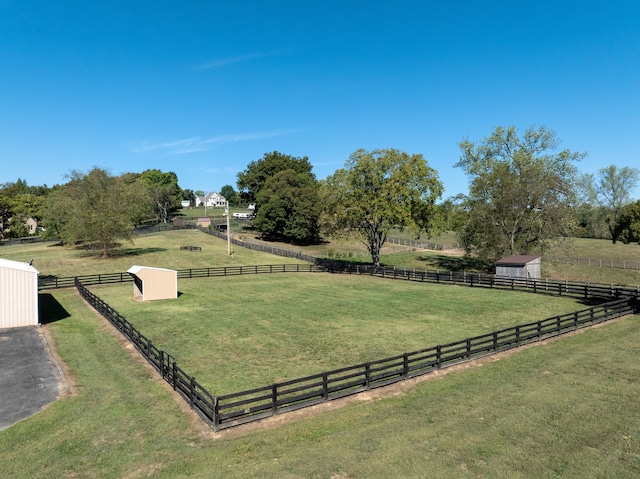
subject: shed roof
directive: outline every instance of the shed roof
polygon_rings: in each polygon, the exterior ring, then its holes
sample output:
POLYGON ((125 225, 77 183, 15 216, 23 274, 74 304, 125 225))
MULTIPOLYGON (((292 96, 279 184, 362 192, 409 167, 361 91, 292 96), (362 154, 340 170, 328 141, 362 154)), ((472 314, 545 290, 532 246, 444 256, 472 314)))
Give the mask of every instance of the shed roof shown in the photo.
POLYGON ((496 265, 525 265, 535 260, 541 259, 539 255, 513 255, 512 256, 508 256, 496 261, 496 265))
POLYGON ((34 267, 31 264, 17 261, 0 258, 0 267, 4 268, 17 270, 31 272, 38 274, 40 272, 34 267))
POLYGON ((135 265, 133 266, 127 270, 127 274, 128 273, 135 275, 139 273, 139 272, 146 269, 151 270, 161 271, 172 272, 177 272, 174 270, 163 268, 145 266, 135 265))

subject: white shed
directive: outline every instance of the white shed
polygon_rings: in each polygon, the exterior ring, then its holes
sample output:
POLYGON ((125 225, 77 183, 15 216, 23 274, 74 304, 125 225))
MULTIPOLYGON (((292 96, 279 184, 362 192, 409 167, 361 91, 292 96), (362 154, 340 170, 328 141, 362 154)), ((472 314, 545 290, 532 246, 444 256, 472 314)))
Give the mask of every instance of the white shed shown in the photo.
POLYGON ((144 301, 167 299, 174 299, 178 297, 177 284, 177 271, 168 269, 134 265, 127 272, 134 278, 134 299, 144 301))
POLYGON ((38 277, 39 271, 30 264, 22 262, 0 258, 0 329, 7 328, 29 326, 34 326, 38 324, 39 311, 38 306, 38 277))
POLYGON ((528 279, 541 279, 541 257, 534 255, 514 255, 512 256, 508 256, 496 262, 496 275, 528 279))

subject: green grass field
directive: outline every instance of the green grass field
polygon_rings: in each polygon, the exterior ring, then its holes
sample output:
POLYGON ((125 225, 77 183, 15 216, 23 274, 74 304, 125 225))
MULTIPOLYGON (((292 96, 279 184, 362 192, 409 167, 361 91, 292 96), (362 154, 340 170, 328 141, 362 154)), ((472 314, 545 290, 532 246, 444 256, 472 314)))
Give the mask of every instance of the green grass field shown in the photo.
MULTIPOLYGON (((640 319, 637 315, 497 359, 429 379, 404 392, 380 399, 360 400, 321 412, 308 411, 296 420, 267 421, 268 427, 230 430, 216 435, 204 427, 199 419, 184 413, 168 388, 136 360, 107 323, 85 305, 74 290, 52 292, 62 309, 61 319, 45 326, 68 369, 75 392, 57 401, 38 414, 0 432, 0 477, 97 478, 326 478, 339 479, 403 477, 410 478, 631 478, 640 476, 640 345, 640 319)), ((219 362, 222 356, 246 357, 248 351, 262 361, 242 366, 247 375, 258 369, 257 377, 241 377, 242 385, 292 375, 297 371, 351 363, 350 358, 381 354, 394 348, 457 335, 494 329, 495 310, 509 308, 509 314, 495 320, 510 323, 513 314, 533 320, 559 308, 574 309, 571 300, 529 295, 513 296, 492 291, 415 284, 371 278, 302 274, 279 274, 180 281, 182 295, 177 301, 142 304, 131 301, 132 285, 91 288, 118 306, 145 334, 162 343, 183 362, 190 361, 204 373, 230 367, 219 362), (162 315, 180 314, 182 323, 166 325, 162 315), (330 323, 321 323, 328 304, 337 310, 330 323), (398 324, 393 318, 414 312, 419 304, 418 316, 398 324), (530 304, 515 312, 515 304, 532 299, 536 311, 529 316, 530 304), (171 349, 201 351, 191 360, 171 349), (272 294, 275 282, 288 299, 272 294), (444 321, 429 317, 445 308, 444 321), (270 331, 275 339, 256 341, 270 331), (184 331, 195 329, 184 345, 184 331), (309 316, 313 321, 300 324, 300 316, 309 316), (333 351, 337 335, 342 352, 333 351), (288 357, 282 366, 278 354, 288 357), (315 298, 307 291, 315 285, 315 298)), ((195 232, 171 232, 137 238, 134 248, 137 253, 110 260, 87 257, 79 251, 41 245, 3 247, 0 256, 33 262, 43 274, 71 275, 125 270, 133 264, 182 268, 199 267, 204 254, 211 254, 206 263, 228 261, 232 264, 276 264, 293 260, 237 250, 233 259, 226 257, 226 242, 195 232), (203 253, 179 253, 180 244, 203 245, 203 253)))
POLYGON ((227 242, 195 230, 177 230, 136 236, 133 244, 124 243, 117 257, 103 259, 100 252, 88 251, 71 247, 65 247, 53 242, 47 243, 6 246, 0 247, 0 257, 25 262, 33 260, 33 264, 40 273, 46 275, 69 276, 103 273, 124 272, 134 264, 174 269, 181 269, 241 265, 291 264, 303 262, 293 259, 276 256, 238 247, 233 248, 233 256, 228 256, 227 242), (180 251, 182 245, 200 246, 203 250, 199 252, 180 251))
POLYGON ((133 301, 132 285, 91 287, 92 291, 122 314, 159 347, 172 354, 183 368, 214 394, 225 394, 400 354, 454 341, 531 321, 532 314, 541 319, 587 307, 584 303, 565 298, 541 297, 532 294, 388 280, 366 276, 336 275, 317 273, 278 274, 270 274, 179 280, 179 299, 145 303, 133 301))

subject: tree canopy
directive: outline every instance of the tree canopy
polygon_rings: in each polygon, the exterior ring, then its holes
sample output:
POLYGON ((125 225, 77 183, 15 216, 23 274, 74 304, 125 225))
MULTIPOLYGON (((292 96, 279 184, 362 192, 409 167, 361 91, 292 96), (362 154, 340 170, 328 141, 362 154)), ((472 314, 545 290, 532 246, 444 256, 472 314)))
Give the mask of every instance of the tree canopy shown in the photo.
POLYGON ((229 206, 234 207, 238 205, 238 194, 235 190, 232 185, 225 185, 221 188, 220 193, 227 201, 229 206))
POLYGON ((322 186, 322 200, 324 207, 322 226, 324 230, 331 235, 353 235, 362 241, 367 247, 375 266, 380 266, 380 251, 386 240, 388 232, 395 226, 407 229, 416 236, 422 231, 428 231, 434 227, 436 216, 435 202, 442 194, 443 188, 436 171, 429 166, 421 154, 410 154, 394 149, 386 149, 370 151, 360 149, 351 154, 344 167, 327 178, 322 186))
POLYGON ((264 185, 267 180, 279 172, 288 170, 292 170, 298 173, 305 173, 313 176, 312 166, 307 157, 295 157, 275 151, 273 152, 264 154, 263 158, 256 161, 252 161, 245 170, 237 174, 237 186, 242 200, 248 203, 256 203, 256 209, 259 209, 259 203, 257 200, 257 195, 264 185))
POLYGON ((157 222, 166 223, 169 219, 170 215, 174 213, 180 208, 181 202, 183 196, 182 191, 178 184, 178 180, 177 175, 173 172, 163 172, 158 169, 149 169, 141 173, 139 177, 146 187, 145 190, 149 198, 149 204, 157 222))
POLYGON ((490 136, 477 143, 466 140, 460 142, 461 156, 456 166, 463 169, 471 179, 468 195, 465 202, 468 215, 468 220, 461 233, 461 241, 467 251, 474 249, 483 257, 494 259, 510 254, 532 253, 544 246, 545 242, 565 233, 569 225, 567 220, 575 197, 575 177, 577 170, 574 164, 586 155, 566 150, 557 151, 560 142, 555 133, 544 126, 538 128, 530 127, 519 137, 517 129, 512 126, 507 128, 497 127, 490 136))
POLYGON ((590 174, 583 174, 580 180, 580 186, 587 202, 597 205, 605 222, 612 241, 615 245, 619 237, 621 230, 620 218, 623 208, 632 202, 631 191, 637 186, 640 179, 640 169, 628 167, 618 168, 614 164, 599 170, 597 176, 590 174))
POLYGON ((318 218, 321 211, 321 206, 318 195, 318 183, 313 175, 307 172, 296 172, 293 168, 278 172, 266 180, 256 197, 256 201, 259 206, 253 225, 268 238, 277 239, 299 244, 312 242, 317 240, 319 236, 318 218))
POLYGON ((42 211, 46 196, 50 190, 46 185, 42 186, 28 186, 26 181, 19 179, 15 182, 11 182, 0 185, 0 238, 5 237, 21 237, 29 234, 29 230, 26 224, 27 218, 32 218, 39 222, 42 218, 42 211))
POLYGON ((620 240, 627 244, 634 242, 640 243, 640 200, 636 201, 636 202, 625 205, 622 209, 619 217, 618 230, 620 240))
POLYGON ((101 251, 106 258, 117 240, 131 240, 136 219, 140 217, 140 208, 144 204, 143 197, 144 193, 133 183, 128 182, 122 177, 113 177, 104 169, 94 168, 87 174, 74 171, 69 175, 70 181, 52 192, 47 199, 45 207, 45 219, 48 227, 47 234, 59 238, 66 244, 74 244, 80 242, 94 246, 101 251))

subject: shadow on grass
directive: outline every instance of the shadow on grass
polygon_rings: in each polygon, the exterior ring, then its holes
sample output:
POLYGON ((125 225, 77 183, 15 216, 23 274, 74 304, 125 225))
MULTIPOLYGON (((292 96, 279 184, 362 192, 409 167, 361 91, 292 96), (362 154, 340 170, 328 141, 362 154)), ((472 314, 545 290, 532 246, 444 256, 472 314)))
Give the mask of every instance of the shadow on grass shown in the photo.
POLYGON ((493 262, 467 256, 428 255, 430 256, 418 256, 415 258, 419 261, 427 262, 433 264, 436 268, 451 271, 471 271, 487 273, 491 273, 495 272, 495 266, 493 262))
MULTIPOLYGON (((167 251, 167 248, 150 247, 148 248, 137 248, 115 249, 110 249, 108 252, 108 258, 129 257, 141 256, 150 253, 157 253, 167 251)), ((103 258, 103 250, 81 248, 85 250, 81 252, 82 257, 90 257, 103 258)))
POLYGON ((39 293, 38 297, 39 307, 39 322, 42 324, 47 324, 61 320, 70 317, 70 315, 67 311, 55 298, 51 293, 39 293))

